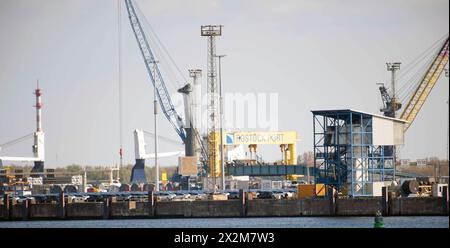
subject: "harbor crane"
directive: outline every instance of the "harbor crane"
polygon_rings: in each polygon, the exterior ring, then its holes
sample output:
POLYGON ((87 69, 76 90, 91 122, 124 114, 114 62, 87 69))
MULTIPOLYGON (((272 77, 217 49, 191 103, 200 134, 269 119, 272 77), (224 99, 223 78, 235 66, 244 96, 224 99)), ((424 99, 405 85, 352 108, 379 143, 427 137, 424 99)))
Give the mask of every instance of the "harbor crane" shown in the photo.
POLYGON ((403 104, 397 100, 395 89, 395 71, 399 69, 400 63, 396 63, 388 64, 388 70, 392 71, 392 91, 390 95, 384 85, 379 87, 384 106, 380 111, 386 116, 395 118, 396 114, 395 113, 403 107, 403 110, 401 114, 398 118, 405 120, 406 122, 404 130, 406 131, 411 125, 416 118, 418 114, 431 92, 445 68, 448 61, 449 45, 449 39, 447 34, 447 37, 432 58, 425 73, 421 78, 414 90, 407 101, 403 104))
MULTIPOLYGON (((128 14, 129 21, 140 50, 147 71, 155 90, 155 119, 156 117, 157 108, 156 97, 164 115, 185 145, 185 156, 194 156, 192 147, 195 140, 200 147, 202 160, 206 169, 207 154, 199 133, 192 127, 190 116, 186 115, 187 122, 185 122, 175 109, 168 91, 163 77, 154 54, 149 44, 148 37, 144 31, 132 0, 124 0, 128 14)), ((145 179, 144 169, 145 165, 145 156, 140 156, 138 151, 136 151, 136 163, 133 169, 131 181, 134 182, 140 182, 145 179)), ((135 141, 139 141, 139 133, 135 134, 135 141)), ((140 143, 135 143, 136 148, 140 146, 140 143)), ((156 152, 155 156, 159 156, 156 152)))
MULTIPOLYGON (((424 66, 426 70, 423 75, 417 74, 422 71, 419 71, 399 89, 399 92, 396 91, 396 73, 400 68, 401 63, 397 62, 393 63, 387 63, 387 70, 392 72, 391 93, 389 94, 387 89, 383 84, 379 88, 383 102, 383 106, 380 110, 385 116, 393 118, 399 118, 406 121, 403 128, 403 132, 406 132, 416 118, 418 114, 444 70, 448 60, 449 39, 447 35, 441 46, 436 46, 440 44, 437 42, 430 48, 434 48, 429 52, 428 48, 423 55, 432 56, 428 60, 419 56, 416 62, 410 64, 414 65, 410 67, 409 66, 408 71, 410 70, 421 61, 427 61, 424 66), (397 116, 396 112, 404 108, 400 116, 397 116), (414 76, 420 76, 418 80, 414 80, 414 76)), ((398 154, 398 149, 395 147, 385 147, 387 154, 392 153, 394 157, 394 165, 396 162, 398 154)))

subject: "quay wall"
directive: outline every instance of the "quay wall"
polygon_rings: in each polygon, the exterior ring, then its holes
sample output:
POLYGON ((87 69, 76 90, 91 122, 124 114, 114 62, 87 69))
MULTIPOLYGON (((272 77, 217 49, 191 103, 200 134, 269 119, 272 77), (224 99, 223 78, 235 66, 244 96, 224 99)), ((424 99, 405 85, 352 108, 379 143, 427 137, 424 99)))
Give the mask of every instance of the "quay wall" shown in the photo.
POLYGON ((158 202, 154 201, 144 202, 129 201, 125 202, 112 202, 108 201, 102 202, 68 203, 63 204, 53 203, 37 204, 28 202, 4 204, 0 205, 0 221, 9 220, 60 219, 107 219, 130 218, 176 218, 217 217, 248 217, 309 216, 374 216, 378 210, 383 211, 383 216, 421 216, 428 215, 443 216, 448 215, 448 200, 444 197, 425 197, 384 199, 386 198, 334 198, 289 199, 278 200, 272 199, 262 199, 248 200, 244 199, 217 201, 210 200, 206 201, 176 201, 158 202))

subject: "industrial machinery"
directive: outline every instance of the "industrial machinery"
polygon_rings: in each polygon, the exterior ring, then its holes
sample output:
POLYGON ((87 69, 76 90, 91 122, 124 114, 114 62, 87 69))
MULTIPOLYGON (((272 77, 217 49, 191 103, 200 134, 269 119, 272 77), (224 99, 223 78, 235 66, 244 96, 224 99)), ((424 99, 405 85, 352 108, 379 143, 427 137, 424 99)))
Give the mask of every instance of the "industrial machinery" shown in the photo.
POLYGON ((379 191, 382 182, 390 183, 395 179, 395 168, 393 148, 394 146, 403 144, 404 136, 403 128, 404 120, 347 109, 339 110, 319 110, 313 111, 314 145, 314 175, 316 184, 322 183, 337 189, 340 193, 354 197, 365 196, 373 196, 379 191))
MULTIPOLYGON (((219 178, 223 174, 221 166, 222 162, 220 143, 229 143, 230 137, 235 137, 239 145, 249 144, 255 155, 257 144, 279 144, 283 155, 283 164, 296 165, 296 133, 290 132, 264 133, 259 132, 247 133, 241 133, 237 132, 227 136, 227 139, 223 136, 221 141, 220 129, 219 90, 217 83, 215 38, 222 35, 222 26, 218 25, 201 26, 201 35, 208 38, 208 62, 207 85, 208 107, 207 111, 208 121, 207 139, 202 140, 198 132, 198 117, 200 113, 199 84, 197 79, 202 75, 200 70, 189 70, 190 75, 193 79, 193 85, 187 84, 177 91, 183 95, 184 101, 185 120, 178 114, 173 105, 156 59, 136 12, 135 6, 131 0, 125 0, 131 26, 142 54, 148 74, 153 84, 163 112, 185 145, 185 157, 179 159, 179 174, 184 175, 198 174, 191 168, 196 164, 196 156, 200 155, 203 165, 203 169, 199 174, 205 176, 204 187, 208 189, 216 189, 220 184, 219 178), (245 142, 241 141, 241 137, 251 137, 255 136, 267 138, 267 141, 257 140, 245 142), (269 140, 274 137, 279 140, 269 140), (206 150, 203 144, 208 144, 206 150)), ((150 157, 145 154, 145 144, 142 131, 135 130, 135 139, 136 163, 133 169, 131 182, 142 182, 146 180, 144 173, 145 159, 150 157)), ((182 154, 177 152, 169 154, 182 154)))
POLYGON ((39 173, 43 173, 44 171, 45 150, 44 141, 44 133, 42 129, 41 115, 42 109, 41 95, 42 95, 41 89, 39 87, 39 81, 34 93, 35 94, 36 102, 35 106, 36 110, 36 131, 33 133, 3 144, 0 144, 0 152, 5 148, 23 141, 29 138, 33 137, 34 141, 32 148, 33 153, 34 157, 18 157, 0 156, 0 168, 2 165, 2 161, 7 161, 30 162, 34 162, 34 166, 31 171, 35 173, 33 176, 37 177, 39 173))
MULTIPOLYGON (((420 69, 411 77, 404 80, 406 83, 396 91, 396 73, 400 68, 400 63, 387 63, 387 68, 392 74, 390 94, 384 84, 379 87, 383 103, 383 106, 380 110, 386 117, 399 118, 406 121, 404 127, 404 133, 411 126, 445 68, 448 61, 449 38, 447 33, 447 36, 437 41, 419 57, 408 66, 404 75, 409 72, 423 61, 425 61, 420 69), (399 117, 396 112, 404 108, 399 117)), ((393 148, 385 147, 385 149, 391 149, 394 154, 394 164, 398 155, 398 148, 394 146, 393 148)))
POLYGON ((389 192, 392 192, 399 196, 408 197, 408 196, 423 197, 438 197, 442 196, 442 187, 448 184, 440 184, 435 181, 433 177, 417 177, 415 178, 411 178, 402 182, 401 185, 395 186, 389 186, 389 192))
POLYGON ((395 87, 395 72, 400 69, 400 63, 387 63, 388 70, 392 72, 392 79, 391 94, 389 94, 385 86, 379 87, 384 106, 380 110, 385 116, 397 118, 396 111, 400 110, 403 106, 403 110, 401 114, 398 118, 402 119, 406 121, 405 127, 405 131, 410 127, 422 107, 430 94, 437 81, 441 75, 448 61, 449 45, 449 38, 447 37, 440 46, 437 46, 431 53, 432 57, 426 65, 425 65, 427 69, 424 75, 420 79, 419 81, 409 83, 399 90, 402 92, 398 95, 401 96, 403 92, 405 102, 404 104, 400 103, 402 99, 398 99, 397 94, 395 87), (410 87, 412 86, 417 86, 414 88, 410 87), (408 93, 412 91, 412 95, 408 93))
MULTIPOLYGON (((193 146, 195 140, 200 147, 201 159, 202 163, 206 163, 207 159, 206 149, 205 151, 202 141, 198 132, 192 128, 191 121, 189 115, 186 116, 187 120, 185 124, 183 120, 176 110, 172 102, 157 61, 149 44, 147 35, 146 35, 136 12, 136 9, 132 0, 125 0, 125 3, 131 27, 141 52, 147 71, 155 90, 155 94, 162 110, 164 114, 185 145, 185 156, 195 156, 193 146)), ((131 181, 133 181, 145 179, 145 175, 143 174, 144 160, 138 159, 135 166, 134 165, 131 181)), ((155 119, 156 117, 157 109, 156 98, 155 101, 155 119)), ((180 90, 184 93, 188 93, 186 91, 180 90)))
MULTIPOLYGON (((387 68, 392 74, 392 83, 390 91, 383 85, 379 88, 383 102, 383 106, 380 110, 384 116, 375 115, 353 110, 323 110, 313 111, 314 131, 314 146, 315 182, 333 186, 342 193, 352 196, 374 196, 383 185, 388 186, 396 179, 396 147, 404 143, 404 134, 413 122, 437 81, 448 61, 448 51, 449 41, 448 36, 440 43, 435 43, 433 51, 427 53, 428 59, 419 58, 414 64, 424 61, 424 74, 420 75, 421 71, 416 72, 406 84, 396 90, 397 72, 400 68, 401 63, 387 63, 387 68), (403 108, 403 112, 398 117, 396 112, 403 108)), ((402 192, 419 193, 427 196, 430 192, 431 186, 427 184, 420 184, 413 181, 404 183, 402 187, 402 192)), ((410 72, 413 67, 411 66, 405 72, 410 72)))
MULTIPOLYGON (((135 154, 136 163, 132 171, 131 179, 132 178, 131 182, 136 183, 146 183, 147 181, 144 170, 145 166, 145 160, 155 158, 155 154, 147 153, 145 147, 146 147, 144 135, 145 131, 137 129, 134 132, 135 154)), ((158 157, 162 158, 163 157, 167 157, 180 156, 184 155, 184 151, 177 151, 175 152, 158 153, 158 157)))

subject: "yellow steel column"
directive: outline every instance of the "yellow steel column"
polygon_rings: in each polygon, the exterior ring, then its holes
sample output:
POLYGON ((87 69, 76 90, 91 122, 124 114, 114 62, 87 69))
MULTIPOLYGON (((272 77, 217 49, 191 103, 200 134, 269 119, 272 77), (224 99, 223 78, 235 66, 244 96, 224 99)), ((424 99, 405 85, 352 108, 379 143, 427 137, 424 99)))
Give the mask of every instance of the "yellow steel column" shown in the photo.
POLYGON ((209 138, 209 149, 208 147, 210 160, 209 159, 210 175, 213 177, 217 177, 221 176, 220 155, 220 143, 219 141, 220 137, 220 133, 218 132, 211 132, 208 138, 209 138))
POLYGON ((289 164, 292 165, 296 165, 297 163, 297 158, 296 145, 295 143, 293 144, 288 144, 288 149, 290 154, 289 159, 289 164))
POLYGON ((282 163, 285 164, 286 164, 286 159, 287 159, 286 157, 285 146, 284 144, 280 144, 280 148, 282 155, 282 163))

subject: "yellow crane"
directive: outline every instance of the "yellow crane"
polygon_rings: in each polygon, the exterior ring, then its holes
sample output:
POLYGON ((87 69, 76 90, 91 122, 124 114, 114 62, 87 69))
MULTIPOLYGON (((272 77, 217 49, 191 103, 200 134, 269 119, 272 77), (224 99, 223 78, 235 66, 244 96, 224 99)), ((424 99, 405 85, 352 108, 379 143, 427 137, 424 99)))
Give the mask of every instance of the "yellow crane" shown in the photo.
MULTIPOLYGON (((381 86, 379 89, 382 97, 384 106, 381 110, 385 116, 392 117, 396 117, 395 112, 403 107, 403 111, 398 118, 408 121, 406 122, 404 132, 410 127, 436 84, 448 61, 449 45, 449 38, 448 34, 444 41, 432 58, 431 62, 415 88, 411 86, 415 86, 409 82, 405 86, 413 90, 412 93, 407 99, 403 104, 398 101, 394 87, 395 83, 393 82, 393 87, 391 95, 388 92, 385 86, 381 86)), ((388 64, 388 71, 390 66, 396 65, 398 70, 400 63, 394 63, 392 64, 388 64)), ((393 75, 393 80, 394 82, 395 75, 394 77, 395 69, 393 75)), ((394 68, 390 68, 391 72, 394 68)))
POLYGON ((447 37, 446 41, 435 58, 433 62, 427 72, 424 76, 419 85, 408 101, 400 117, 402 119, 407 121, 405 128, 405 132, 407 130, 415 119, 418 113, 422 107, 443 71, 448 61, 449 45, 449 38, 447 37))

